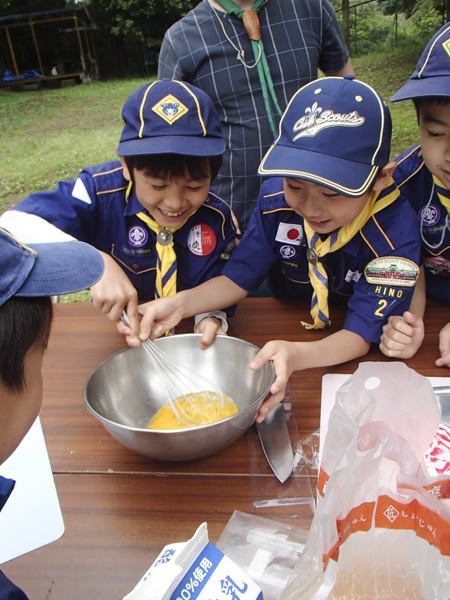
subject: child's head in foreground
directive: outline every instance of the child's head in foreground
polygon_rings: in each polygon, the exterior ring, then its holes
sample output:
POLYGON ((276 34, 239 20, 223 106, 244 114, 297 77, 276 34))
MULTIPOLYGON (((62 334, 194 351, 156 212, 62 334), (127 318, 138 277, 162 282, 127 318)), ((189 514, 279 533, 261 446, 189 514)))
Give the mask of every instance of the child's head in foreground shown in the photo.
POLYGON ((323 234, 327 234, 352 221, 360 214, 374 191, 379 192, 385 188, 395 167, 389 160, 392 125, 389 110, 380 95, 368 85, 348 75, 342 78, 328 77, 314 81, 300 89, 293 97, 284 114, 280 124, 280 132, 258 168, 261 176, 282 176, 284 180, 284 192, 287 203, 308 222, 313 230, 323 234))
POLYGON ((88 288, 99 280, 105 267, 99 251, 88 245, 80 242, 68 242, 48 244, 34 244, 30 247, 23 245, 4 230, 0 228, 0 465, 8 458, 20 443, 38 415, 42 400, 42 383, 41 370, 44 351, 47 345, 52 319, 52 306, 50 296, 70 293, 88 288))
POLYGON ((117 151, 123 165, 125 178, 133 183, 138 200, 156 221, 160 225, 166 227, 178 227, 206 201, 212 180, 218 173, 225 148, 219 118, 209 97, 204 92, 187 83, 166 79, 141 86, 127 99, 122 110, 122 117, 125 124, 117 151))
POLYGON ((444 186, 450 189, 450 23, 446 23, 430 40, 417 64, 416 69, 407 83, 391 98, 391 102, 412 99, 416 108, 419 126, 422 155, 428 170, 439 179, 444 186))

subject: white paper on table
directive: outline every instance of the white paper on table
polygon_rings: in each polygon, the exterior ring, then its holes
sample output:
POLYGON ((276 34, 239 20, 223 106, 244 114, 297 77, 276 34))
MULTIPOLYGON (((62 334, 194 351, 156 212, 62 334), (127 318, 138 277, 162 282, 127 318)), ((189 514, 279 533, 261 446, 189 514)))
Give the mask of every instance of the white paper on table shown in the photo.
MULTIPOLYGON (((320 426, 320 438, 319 461, 320 462, 322 454, 322 448, 325 441, 328 425, 330 413, 335 403, 336 393, 339 388, 352 376, 348 374, 328 374, 323 376, 322 381, 321 409, 320 426)), ((433 387, 440 386, 450 386, 450 378, 446 377, 429 377, 428 379, 433 387)))
POLYGON ((15 452, 0 467, 0 476, 16 480, 16 484, 6 504, 0 513, 0 564, 8 561, 57 540, 63 535, 65 528, 41 424, 39 416, 15 452))

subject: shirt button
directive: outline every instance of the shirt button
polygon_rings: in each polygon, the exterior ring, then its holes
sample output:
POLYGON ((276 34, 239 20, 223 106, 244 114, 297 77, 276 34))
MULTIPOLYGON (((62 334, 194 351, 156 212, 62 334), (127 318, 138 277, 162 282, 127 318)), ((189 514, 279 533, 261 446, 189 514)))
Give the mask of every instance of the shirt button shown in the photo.
POLYGON ((132 264, 132 268, 136 270, 140 267, 139 266, 137 263, 133 263, 135 264, 132 264))

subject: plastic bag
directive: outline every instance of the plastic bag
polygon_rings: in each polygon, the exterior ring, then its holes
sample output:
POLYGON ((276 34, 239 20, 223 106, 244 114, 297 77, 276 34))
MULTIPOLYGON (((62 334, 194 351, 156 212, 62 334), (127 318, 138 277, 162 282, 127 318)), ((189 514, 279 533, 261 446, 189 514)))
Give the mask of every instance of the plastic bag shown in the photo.
POLYGON ((282 595, 281 600, 326 599, 370 599, 447 600, 450 596, 450 510, 445 498, 450 497, 450 480, 449 476, 429 477, 424 458, 440 424, 440 410, 429 381, 401 363, 365 363, 361 364, 352 377, 337 392, 335 405, 331 411, 319 475, 317 508, 305 548, 282 595))

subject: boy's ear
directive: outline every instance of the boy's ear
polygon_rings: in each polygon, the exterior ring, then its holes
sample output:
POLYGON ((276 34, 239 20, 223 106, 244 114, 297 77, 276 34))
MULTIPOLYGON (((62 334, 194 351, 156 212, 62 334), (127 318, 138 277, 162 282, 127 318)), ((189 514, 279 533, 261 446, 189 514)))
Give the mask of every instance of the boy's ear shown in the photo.
POLYGON ((131 178, 130 173, 124 158, 123 156, 120 156, 120 160, 123 168, 123 173, 124 177, 127 181, 131 181, 131 178))
POLYGON ((397 166, 397 162, 391 161, 382 168, 378 175, 375 183, 372 189, 376 191, 380 191, 385 188, 388 181, 391 178, 394 171, 397 166))

